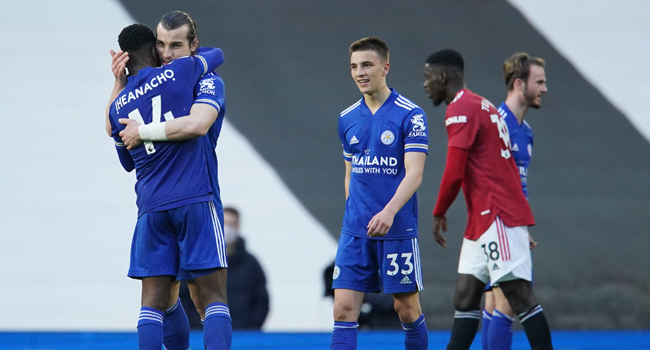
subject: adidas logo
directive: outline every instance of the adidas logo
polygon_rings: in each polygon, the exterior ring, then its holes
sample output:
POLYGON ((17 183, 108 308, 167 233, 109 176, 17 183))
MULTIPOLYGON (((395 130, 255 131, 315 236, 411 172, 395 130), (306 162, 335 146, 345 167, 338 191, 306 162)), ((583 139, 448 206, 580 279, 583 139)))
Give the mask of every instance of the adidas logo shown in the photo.
POLYGON ((407 277, 409 276, 404 276, 404 277, 400 282, 400 284, 410 284, 413 282, 407 277))
POLYGON ((515 152, 518 152, 519 150, 518 145, 515 143, 511 145, 511 150, 515 152))
POLYGON ((495 263, 492 268, 492 271, 498 270, 500 269, 496 263, 495 263))
POLYGON ((353 136, 351 140, 350 141, 351 146, 352 144, 356 144, 360 142, 359 141, 356 137, 357 136, 353 136))

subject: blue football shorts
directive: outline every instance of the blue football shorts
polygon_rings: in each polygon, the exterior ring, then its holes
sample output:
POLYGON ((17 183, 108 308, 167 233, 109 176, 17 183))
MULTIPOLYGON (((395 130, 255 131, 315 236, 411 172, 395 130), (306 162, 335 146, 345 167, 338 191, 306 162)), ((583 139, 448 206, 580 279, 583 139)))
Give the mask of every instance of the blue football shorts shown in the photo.
POLYGON ((216 208, 213 201, 195 203, 164 211, 147 212, 138 218, 132 242, 130 265, 128 276, 132 278, 139 278, 168 275, 176 276, 177 279, 190 279, 199 277, 213 272, 220 268, 227 268, 227 260, 226 249, 223 231, 223 211, 216 208))
POLYGON ((423 288, 419 248, 417 238, 390 240, 379 240, 364 238, 343 233, 340 235, 333 276, 333 289, 349 289, 367 293, 383 291, 385 293, 399 293, 419 291, 423 288))

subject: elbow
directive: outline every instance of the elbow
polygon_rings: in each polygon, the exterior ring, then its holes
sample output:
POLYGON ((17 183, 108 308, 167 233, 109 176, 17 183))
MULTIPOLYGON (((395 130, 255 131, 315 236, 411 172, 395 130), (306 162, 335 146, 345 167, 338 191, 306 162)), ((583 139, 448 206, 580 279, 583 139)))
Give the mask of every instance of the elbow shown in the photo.
POLYGON ((208 133, 210 126, 211 125, 204 125, 201 123, 192 123, 192 124, 188 133, 193 137, 200 137, 204 136, 208 133))
POLYGON ((418 174, 413 177, 411 182, 413 185, 416 191, 420 186, 422 182, 423 178, 422 174, 418 174))
POLYGON ((134 170, 135 168, 135 164, 133 163, 123 163, 122 165, 124 169, 126 172, 130 172, 134 170))

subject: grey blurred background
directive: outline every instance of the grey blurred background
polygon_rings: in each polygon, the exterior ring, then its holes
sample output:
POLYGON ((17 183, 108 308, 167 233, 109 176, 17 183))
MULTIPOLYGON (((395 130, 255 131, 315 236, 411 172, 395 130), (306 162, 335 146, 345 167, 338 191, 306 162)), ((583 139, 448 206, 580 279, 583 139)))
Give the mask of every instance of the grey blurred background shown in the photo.
POLYGON ((540 110, 531 110, 526 117, 535 132, 534 154, 529 177, 529 198, 538 224, 530 230, 540 246, 534 252, 534 280, 536 292, 554 328, 650 328, 650 257, 646 252, 649 245, 650 207, 650 145, 617 109, 610 104, 511 4, 505 1, 335 1, 122 1, 127 10, 140 22, 154 26, 162 13, 181 8, 197 21, 201 44, 223 47, 228 59, 220 73, 227 84, 229 119, 276 171, 305 206, 336 238, 339 234, 343 214, 342 195, 343 165, 337 133, 337 114, 361 97, 349 76, 347 46, 365 35, 385 39, 391 51, 391 68, 387 83, 425 109, 431 132, 424 182, 419 190, 421 248, 425 287, 422 298, 430 328, 449 328, 452 322, 452 300, 460 244, 467 213, 461 195, 448 213, 450 246, 445 250, 435 244, 430 233, 431 215, 445 162, 446 134, 443 126, 444 106, 435 110, 422 90, 422 65, 428 54, 443 48, 453 48, 465 55, 467 87, 498 105, 506 96, 501 68, 504 59, 519 50, 546 59, 549 91, 540 110))

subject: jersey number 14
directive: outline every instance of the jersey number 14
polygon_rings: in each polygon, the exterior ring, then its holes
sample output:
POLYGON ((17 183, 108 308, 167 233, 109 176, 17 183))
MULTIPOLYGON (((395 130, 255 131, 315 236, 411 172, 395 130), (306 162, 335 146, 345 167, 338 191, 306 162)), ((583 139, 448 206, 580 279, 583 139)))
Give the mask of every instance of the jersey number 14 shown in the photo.
MULTIPOLYGON (((152 119, 151 123, 161 123, 161 97, 162 96, 158 95, 152 98, 152 119)), ((139 109, 136 108, 128 114, 129 119, 135 120, 142 125, 146 124, 145 123, 139 109)), ((156 152, 155 148, 152 141, 147 141, 143 143, 147 154, 152 154, 156 152)), ((174 117, 171 111, 169 111, 164 114, 165 121, 168 121, 174 119, 174 117)))

